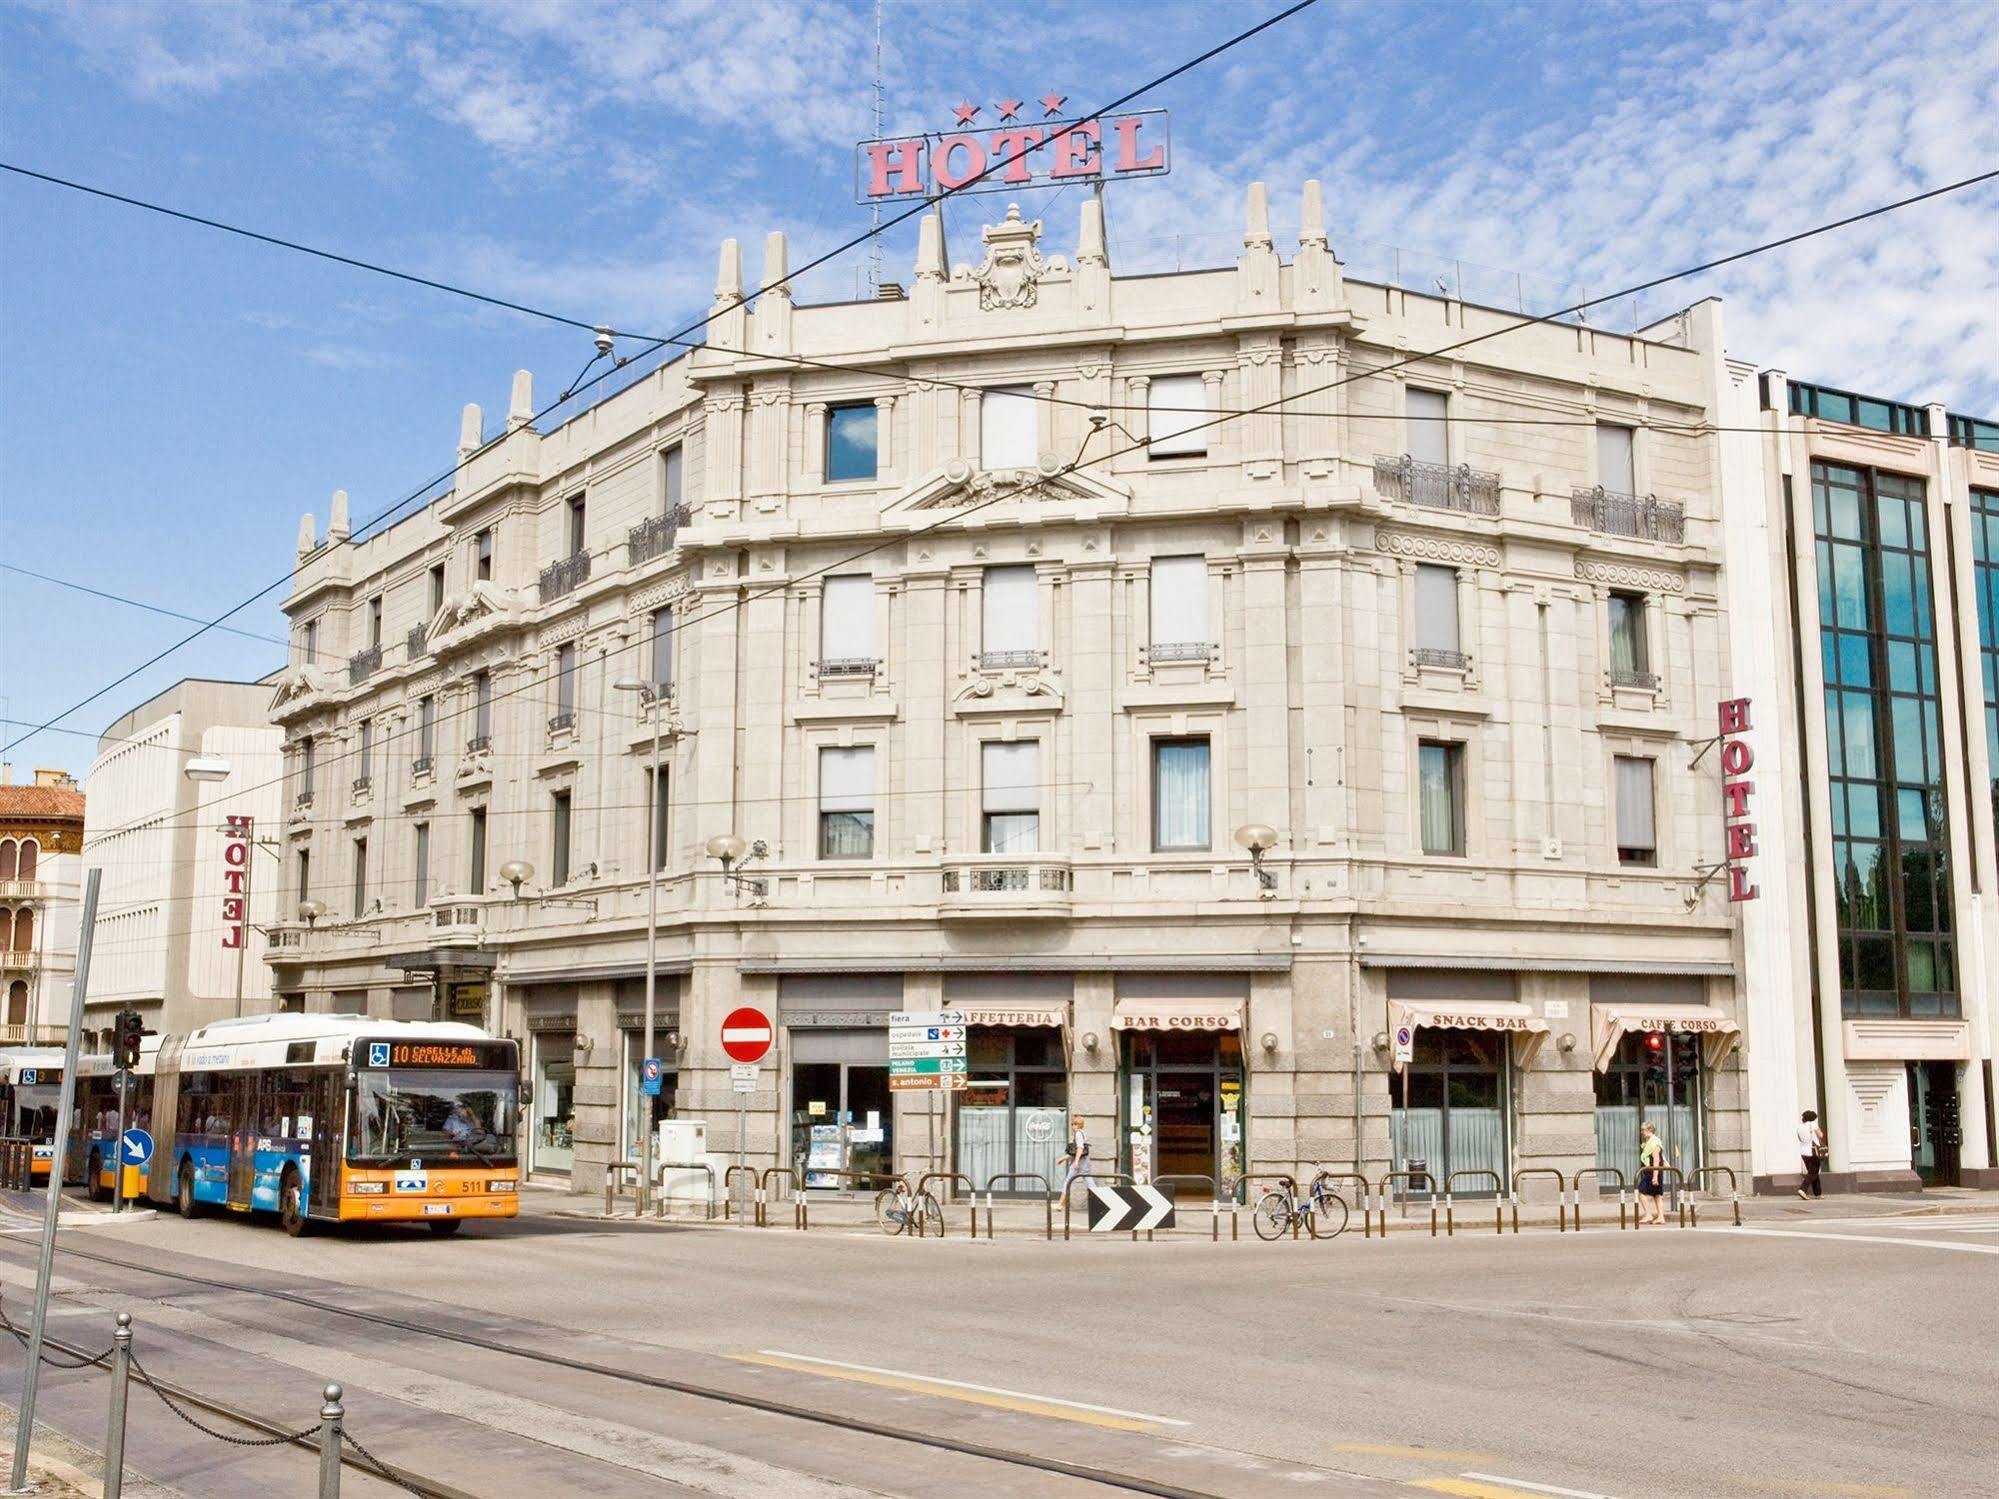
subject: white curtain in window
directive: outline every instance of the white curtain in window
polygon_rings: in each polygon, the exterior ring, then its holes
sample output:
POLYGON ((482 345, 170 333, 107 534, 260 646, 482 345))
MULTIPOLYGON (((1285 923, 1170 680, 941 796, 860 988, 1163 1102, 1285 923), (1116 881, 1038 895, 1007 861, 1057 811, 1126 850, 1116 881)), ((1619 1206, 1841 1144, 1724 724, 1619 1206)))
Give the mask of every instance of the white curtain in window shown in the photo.
POLYGON ((1205 556, 1156 557, 1151 564, 1151 643, 1155 645, 1174 643, 1206 643, 1210 631, 1207 595, 1208 570, 1205 556))
POLYGON ((826 660, 875 659, 875 589, 871 574, 828 577, 823 584, 821 631, 821 658, 826 660))
POLYGON ((1619 756, 1615 758, 1616 838, 1617 847, 1646 850, 1655 849, 1654 763, 1650 758, 1619 756))
POLYGON ((1420 563, 1415 569, 1415 635, 1417 648, 1456 652, 1461 649, 1458 608, 1458 574, 1453 568, 1420 563))
POLYGON ((984 390, 981 400, 981 437, 980 462, 983 469, 1032 468, 1037 458, 1036 410, 1030 386, 1008 386, 984 390))
POLYGON ((822 812, 864 812, 873 810, 875 786, 873 746, 846 748, 822 748, 820 752, 820 800, 822 812))
POLYGON ((1632 428, 1600 423, 1597 427, 1598 455, 1598 483, 1607 490, 1629 494, 1636 492, 1632 428))
POLYGON ((1209 744, 1205 741, 1161 741, 1154 744, 1155 834, 1157 848, 1207 848, 1210 838, 1210 799, 1209 744))
POLYGON ((1204 455, 1208 447, 1207 423, 1213 419, 1207 407, 1204 381, 1199 374, 1154 377, 1149 385, 1149 451, 1152 456, 1204 455))
POLYGON ((1036 571, 1031 565, 987 568, 983 579, 982 651, 986 652, 1015 651, 1033 651, 1038 649, 1038 600, 1036 571))
POLYGON ((1456 781, 1453 746, 1425 742, 1419 746, 1419 775, 1421 834, 1423 851, 1431 853, 1457 853, 1456 781))
POLYGON ((983 811, 990 813, 1036 812, 1039 808, 1041 782, 1038 741, 1023 741, 1015 743, 988 742, 982 745, 983 811))
POLYGON ((1643 600, 1626 595, 1612 594, 1609 601, 1611 627, 1612 669, 1625 672, 1638 672, 1647 670, 1644 630, 1643 600))
POLYGON ((1445 465, 1449 462, 1448 426, 1445 419, 1448 412, 1447 394, 1411 387, 1405 391, 1405 439, 1409 455, 1417 462, 1445 465))
POLYGON ((663 686, 671 686, 673 679, 673 617, 671 608, 663 608, 653 612, 651 617, 652 629, 652 681, 663 686))
POLYGON ((558 648, 557 663, 558 689, 558 711, 565 713, 573 712, 575 705, 577 654, 575 644, 564 644, 558 648))

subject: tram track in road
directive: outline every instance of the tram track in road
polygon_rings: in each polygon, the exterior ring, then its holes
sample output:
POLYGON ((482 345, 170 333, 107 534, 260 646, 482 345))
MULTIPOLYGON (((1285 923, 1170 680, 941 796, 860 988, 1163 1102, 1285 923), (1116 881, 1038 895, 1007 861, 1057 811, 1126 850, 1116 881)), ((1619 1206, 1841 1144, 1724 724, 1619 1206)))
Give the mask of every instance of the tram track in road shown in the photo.
MULTIPOLYGON (((1112 1491, 1155 1496, 1159 1499, 1229 1499, 1223 1494, 1062 1458, 990 1445, 688 1380, 616 1366, 459 1330, 429 1326, 385 1313, 349 1307, 302 1293, 145 1264, 80 1248, 71 1241, 59 1246, 59 1256, 217 1291, 279 1302, 403 1333, 636 1386, 983 1461, 1071 1479, 1112 1491)), ((190 1393, 186 1398, 228 1418, 271 1434, 280 1429, 252 1414, 226 1408, 190 1393)), ((463 1490, 409 1474, 404 1477, 430 1499, 480 1499, 463 1490)), ((374 1477, 373 1471, 354 1457, 349 1464, 374 1477)), ((63 1350, 88 1357, 88 1350, 63 1350)), ((316 1442, 296 1444, 318 1450, 316 1442)), ((177 1400, 183 1393, 167 1387, 177 1400)))

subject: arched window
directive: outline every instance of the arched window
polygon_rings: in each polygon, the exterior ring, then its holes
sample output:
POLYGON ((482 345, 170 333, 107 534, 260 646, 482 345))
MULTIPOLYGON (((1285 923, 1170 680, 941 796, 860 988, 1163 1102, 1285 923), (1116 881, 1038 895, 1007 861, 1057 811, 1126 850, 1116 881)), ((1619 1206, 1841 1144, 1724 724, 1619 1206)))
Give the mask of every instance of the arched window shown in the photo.
POLYGON ((18 862, 19 866, 18 879, 25 881, 35 880, 39 848, 35 840, 29 839, 21 842, 19 848, 18 862))
POLYGON ((17 857, 17 843, 12 839, 0 840, 0 881, 11 880, 16 877, 17 857))
POLYGON ((14 913, 14 939, 11 945, 12 950, 18 952, 34 952, 34 930, 35 914, 32 908, 21 908, 14 913))
POLYGON ((6 1023, 11 1026, 19 1026, 27 1024, 28 987, 25 981, 17 980, 9 984, 7 998, 6 1023))

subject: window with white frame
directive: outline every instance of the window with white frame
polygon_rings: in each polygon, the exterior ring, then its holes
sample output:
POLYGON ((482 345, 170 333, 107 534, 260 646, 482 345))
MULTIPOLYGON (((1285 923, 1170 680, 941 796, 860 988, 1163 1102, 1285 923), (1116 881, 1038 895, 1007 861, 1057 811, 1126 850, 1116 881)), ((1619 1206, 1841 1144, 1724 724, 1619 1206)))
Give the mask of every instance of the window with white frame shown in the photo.
POLYGON ((428 904, 429 895, 430 825, 426 821, 413 825, 413 854, 414 874, 413 905, 419 910, 428 904))
POLYGON ((1001 566, 986 568, 982 582, 982 618, 981 665, 989 669, 1038 665, 1039 658, 1038 580, 1034 566, 1001 566))
POLYGON ((352 898, 351 916, 357 920, 367 912, 367 876, 368 838, 360 837, 352 841, 352 898))
POLYGON ((551 883, 558 887, 568 883, 571 873, 572 841, 572 793, 565 789, 551 794, 551 883))
POLYGON ((472 743, 467 746, 472 749, 484 749, 490 747, 492 704, 492 686, 490 674, 483 671, 476 674, 474 680, 474 715, 472 743))
POLYGON ((1636 494, 1633 428, 1618 424, 1600 423, 1596 426, 1598 483, 1605 490, 1626 494, 1636 494))
POLYGON ((1153 849, 1160 852, 1202 850, 1211 848, 1211 810, 1210 741, 1205 737, 1153 738, 1151 745, 1153 792, 1153 849))
POLYGON ((1608 596, 1611 677, 1614 684, 1625 686, 1651 686, 1656 681, 1651 674, 1646 623, 1646 599, 1642 593, 1615 591, 1608 596))
POLYGON ((819 753, 820 791, 820 857, 827 859, 865 859, 874 856, 875 754, 873 746, 823 747, 819 753))
POLYGON ((870 574, 831 576, 823 581, 821 607, 820 676, 872 674, 876 663, 875 629, 876 597, 874 581, 870 574))
POLYGON ((1178 660, 1206 660, 1209 653, 1208 563, 1203 554, 1153 558, 1150 569, 1150 633, 1149 660, 1156 663, 1178 660))
POLYGON ((1009 743, 989 742, 982 744, 982 852, 1002 854, 1031 853, 1039 849, 1040 744, 1032 740, 1009 743))
POLYGON ((1419 831, 1423 853, 1463 857, 1465 850, 1464 783, 1464 745, 1458 742, 1421 740, 1418 747, 1419 831))
POLYGON ((662 514, 671 515, 683 502, 683 475, 684 463, 682 447, 677 444, 662 451, 661 456, 662 514))
POLYGON ((1208 411, 1205 382, 1200 374, 1157 376, 1150 381, 1148 393, 1148 457, 1155 458, 1205 455, 1208 449, 1208 427, 1213 415, 1208 411))
POLYGON ((670 606, 653 611, 651 618, 651 680, 659 691, 664 692, 671 690, 674 681, 673 644, 673 612, 670 606))
POLYGON ((1405 440, 1409 456, 1417 462, 1446 466, 1449 462, 1448 396, 1444 393, 1411 386, 1405 389, 1405 440))
POLYGON ((1656 761, 1646 757, 1618 755, 1613 760, 1617 856, 1621 865, 1654 866, 1657 862, 1655 799, 1656 761))
POLYGON ((827 410, 824 473, 828 483, 874 479, 878 471, 878 411, 873 402, 832 406, 827 410))
POLYGON ((1414 568, 1414 637, 1417 663, 1426 665, 1461 667, 1467 663, 1461 645, 1458 599, 1459 576, 1455 569, 1441 565, 1419 564, 1414 568))
POLYGON ((1036 410, 1031 386, 1016 385, 986 389, 981 396, 981 432, 980 465, 985 470, 1031 468, 1037 460, 1036 410))
POLYGON ((573 726, 576 702, 577 668, 577 647, 572 641, 558 647, 556 663, 556 697, 555 714, 551 721, 550 728, 573 726))

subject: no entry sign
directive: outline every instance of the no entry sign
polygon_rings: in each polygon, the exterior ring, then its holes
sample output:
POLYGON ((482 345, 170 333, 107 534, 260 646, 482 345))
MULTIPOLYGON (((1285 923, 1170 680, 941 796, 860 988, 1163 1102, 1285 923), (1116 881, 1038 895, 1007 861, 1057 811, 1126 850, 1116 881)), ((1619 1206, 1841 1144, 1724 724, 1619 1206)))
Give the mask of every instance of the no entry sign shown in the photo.
POLYGON ((757 1008, 743 1007, 730 1012, 722 1022, 720 1037, 724 1052, 734 1063, 759 1063, 769 1052, 774 1037, 771 1019, 757 1008))

